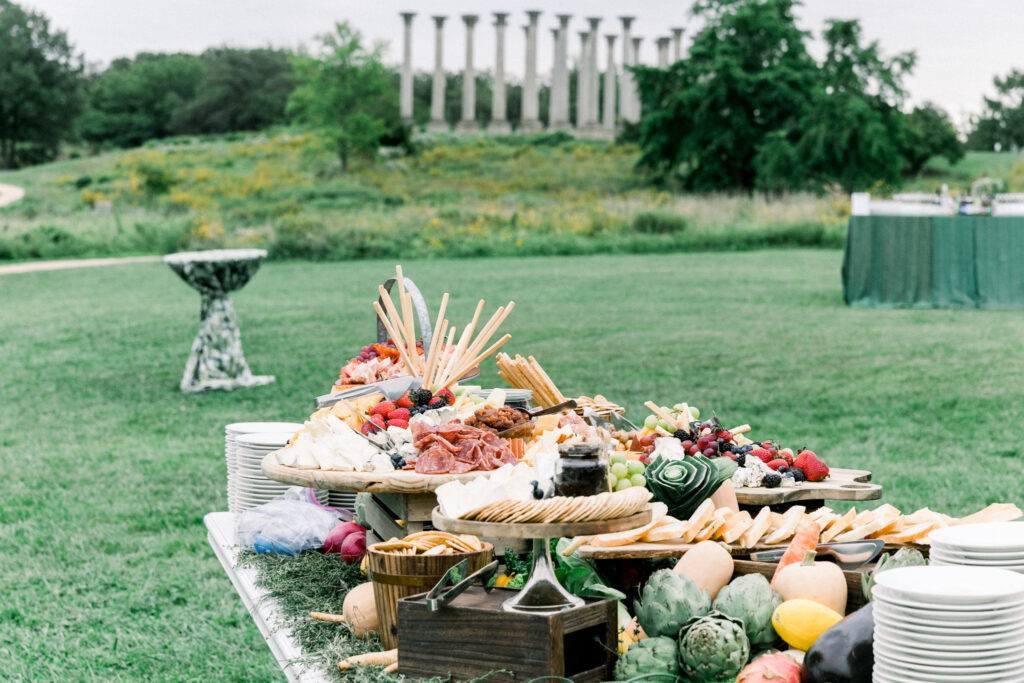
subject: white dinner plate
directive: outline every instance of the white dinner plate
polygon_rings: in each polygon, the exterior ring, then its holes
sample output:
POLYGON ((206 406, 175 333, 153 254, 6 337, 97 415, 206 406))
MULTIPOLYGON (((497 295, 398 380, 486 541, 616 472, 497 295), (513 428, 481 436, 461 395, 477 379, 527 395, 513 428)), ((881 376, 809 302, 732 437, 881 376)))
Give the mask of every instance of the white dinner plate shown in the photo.
MULTIPOLYGON (((872 590, 872 596, 877 603, 881 604, 927 617, 954 617, 973 614, 995 614, 1003 612, 1010 612, 1024 608, 1024 593, 1019 597, 996 602, 982 602, 970 604, 946 604, 921 600, 905 599, 891 596, 884 592, 876 593, 872 590)), ((944 565, 938 568, 968 568, 958 565, 944 565)), ((1003 572, 1006 570, 993 570, 1003 572)))
POLYGON ((1001 634, 972 635, 970 630, 961 635, 939 635, 918 633, 876 622, 874 632, 876 641, 882 641, 896 645, 903 645, 922 648, 928 650, 975 651, 1001 649, 1011 645, 1019 644, 1020 639, 1015 630, 1007 631, 1001 634))
POLYGON ((875 660, 873 671, 875 675, 874 682, 879 683, 905 683, 909 682, 916 683, 1019 683, 1019 679, 1013 677, 1012 672, 1009 676, 1004 672, 982 673, 973 674, 963 673, 952 674, 922 673, 910 667, 895 666, 875 660))
POLYGON ((249 447, 267 447, 274 446, 278 448, 282 447, 288 443, 294 435, 294 432, 272 432, 268 433, 256 433, 240 435, 236 439, 239 448, 242 449, 249 447))
POLYGON ((890 612, 876 604, 873 609, 877 621, 896 627, 904 626, 918 630, 944 632, 952 630, 957 631, 968 629, 975 634, 981 634, 985 632, 995 632, 1024 626, 1024 617, 1014 614, 1004 617, 967 618, 959 620, 941 620, 933 618, 922 618, 915 615, 897 612, 890 612))
POLYGON ((1024 596, 1024 577, 1008 571, 988 568, 949 566, 934 567, 930 566, 915 566, 892 569, 875 576, 876 585, 887 595, 897 599, 920 601, 942 604, 970 604, 1017 600, 1024 596))
POLYGON ((233 435, 239 435, 260 432, 290 432, 293 434, 304 427, 301 423, 283 422, 241 422, 225 425, 225 433, 233 435))
POLYGON ((934 563, 936 560, 952 564, 966 566, 976 566, 1002 568, 1011 568, 1024 567, 1024 558, 989 558, 967 557, 956 555, 937 552, 933 551, 930 556, 930 560, 934 563))
POLYGON ((956 547, 933 545, 930 550, 930 555, 937 553, 944 555, 949 555, 960 556, 975 559, 983 559, 1006 560, 1019 559, 1024 560, 1024 551, 977 551, 967 550, 956 547))
MULTIPOLYGON (((976 663, 966 663, 962 666, 949 666, 947 662, 937 663, 933 660, 929 663, 927 660, 909 661, 905 658, 895 657, 885 652, 875 650, 875 661, 885 666, 910 670, 924 674, 939 674, 948 675, 971 674, 1001 674, 1006 675, 1019 672, 1024 673, 1024 659, 1017 662, 1011 662, 1004 664, 985 665, 976 663)), ((1017 678, 1018 683, 1024 678, 1017 678)))
POLYGON ((891 643, 883 639, 876 639, 873 644, 874 650, 901 659, 908 659, 915 663, 932 663, 936 665, 961 667, 966 666, 1011 664, 1017 662, 1024 662, 1024 652, 1020 652, 1019 646, 1007 645, 995 650, 953 651, 922 651, 914 646, 910 645, 891 643))
POLYGON ((899 663, 922 671, 947 673, 968 672, 983 672, 1004 671, 1008 669, 1024 668, 1024 653, 995 656, 968 655, 959 659, 948 658, 940 659, 933 657, 931 652, 926 656, 920 656, 880 643, 875 643, 873 648, 875 658, 891 663, 899 663))
POLYGON ((1004 552, 1024 552, 1024 522, 1001 522, 999 523, 986 523, 951 526, 938 529, 929 533, 929 541, 945 547, 953 546, 974 552, 994 550, 1004 552))

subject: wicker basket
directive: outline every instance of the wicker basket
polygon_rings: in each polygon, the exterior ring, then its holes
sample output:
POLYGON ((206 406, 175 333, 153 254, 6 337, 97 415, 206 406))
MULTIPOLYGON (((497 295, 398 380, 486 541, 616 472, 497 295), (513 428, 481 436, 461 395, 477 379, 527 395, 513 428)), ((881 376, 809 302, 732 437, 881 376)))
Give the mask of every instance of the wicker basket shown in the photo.
POLYGON ((491 562, 493 547, 490 543, 484 543, 484 548, 477 552, 443 555, 401 555, 393 553, 375 551, 373 545, 368 548, 370 577, 374 585, 375 602, 380 626, 380 636, 384 649, 397 648, 397 602, 401 598, 424 593, 430 590, 452 566, 465 559, 469 559, 469 573, 475 572, 491 562))

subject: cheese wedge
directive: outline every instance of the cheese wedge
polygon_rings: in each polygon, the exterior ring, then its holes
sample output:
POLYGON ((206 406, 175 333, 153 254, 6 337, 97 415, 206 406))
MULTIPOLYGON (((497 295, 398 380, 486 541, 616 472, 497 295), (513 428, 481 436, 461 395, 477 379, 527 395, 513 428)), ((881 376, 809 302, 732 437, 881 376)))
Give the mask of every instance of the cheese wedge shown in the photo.
POLYGON ((863 526, 856 526, 851 530, 834 537, 836 542, 844 542, 848 541, 861 540, 877 532, 889 523, 886 519, 876 519, 863 526))
POLYGON ((808 518, 813 521, 817 521, 824 525, 823 518, 828 518, 834 514, 830 507, 824 506, 807 514, 808 518))
POLYGON ((792 507, 784 513, 782 523, 765 538, 763 542, 766 544, 777 544, 792 537, 796 532, 798 526, 804 515, 805 510, 804 506, 797 505, 792 507))
POLYGON ((982 510, 962 518, 951 521, 954 525, 978 523, 1005 522, 1014 521, 1020 518, 1024 514, 1016 505, 1007 503, 995 503, 988 506, 982 510))
POLYGON ((742 534, 739 540, 739 545, 744 548, 750 548, 754 546, 767 531, 772 519, 772 514, 769 506, 764 506, 756 515, 750 528, 742 534))
POLYGON ((727 543, 731 544, 738 540, 743 534, 753 526, 754 521, 749 512, 744 510, 730 516, 726 521, 725 525, 721 531, 721 539, 727 543))
POLYGON ((905 525, 902 517, 898 517, 882 528, 868 537, 873 538, 878 538, 882 536, 898 533, 904 529, 905 525))
POLYGON ((695 536, 694 541, 699 542, 709 540, 725 525, 725 513, 720 510, 716 510, 715 514, 703 529, 695 536))
POLYGON ((919 542, 926 537, 934 529, 938 526, 937 522, 930 521, 926 521, 913 525, 908 525, 901 531, 897 533, 888 535, 882 538, 888 543, 904 543, 919 542))
POLYGON ((692 542, 695 536, 699 533, 712 517, 715 511, 714 503, 710 499, 706 499, 695 511, 688 521, 689 527, 682 539, 686 543, 692 542))
POLYGON ((637 541, 646 533, 655 528, 667 514, 667 506, 660 502, 655 502, 650 504, 652 509, 652 521, 646 525, 635 529, 612 533, 598 535, 592 538, 589 544, 597 547, 615 547, 629 544, 637 541))
POLYGON ((831 542, 834 537, 850 528, 854 520, 857 516, 857 512, 855 508, 851 508, 848 512, 835 521, 822 533, 821 542, 826 543, 831 542))
POLYGON ((689 526, 687 522, 676 521, 675 523, 662 525, 652 529, 642 536, 641 540, 645 542, 655 542, 680 539, 684 534, 688 530, 689 526))

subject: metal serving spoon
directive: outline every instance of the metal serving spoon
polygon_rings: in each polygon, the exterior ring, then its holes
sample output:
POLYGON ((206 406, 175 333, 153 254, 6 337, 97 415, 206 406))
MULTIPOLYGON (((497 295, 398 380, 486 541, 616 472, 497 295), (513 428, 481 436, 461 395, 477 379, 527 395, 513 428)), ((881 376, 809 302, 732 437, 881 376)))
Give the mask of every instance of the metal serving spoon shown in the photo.
MULTIPOLYGON (((884 550, 885 542, 879 539, 820 544, 816 549, 818 557, 831 557, 843 570, 852 570, 871 562, 884 550)), ((782 549, 754 552, 750 554, 752 560, 760 562, 779 562, 787 549, 782 549)))

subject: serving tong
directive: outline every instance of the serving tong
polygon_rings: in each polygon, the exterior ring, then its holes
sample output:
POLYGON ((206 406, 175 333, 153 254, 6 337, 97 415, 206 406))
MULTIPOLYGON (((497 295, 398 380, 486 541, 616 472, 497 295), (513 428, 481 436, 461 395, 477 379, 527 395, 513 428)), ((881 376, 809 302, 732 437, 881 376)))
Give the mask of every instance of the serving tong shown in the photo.
MULTIPOLYGON (((531 420, 537 417, 546 415, 559 413, 565 410, 571 410, 576 408, 577 404, 574 399, 570 399, 549 407, 530 411, 519 408, 515 409, 527 416, 531 420)), ((496 433, 498 437, 504 437, 521 429, 523 425, 519 424, 496 433)))
POLYGON ((469 564, 468 559, 464 559, 447 570, 435 586, 426 594, 425 601, 428 611, 438 611, 476 582, 480 582, 486 591, 490 592, 491 588, 488 584, 496 572, 499 562, 495 560, 468 576, 463 577, 468 570, 469 564))
MULTIPOLYGON (((850 570, 858 568, 873 561, 884 549, 885 542, 879 539, 868 539, 864 540, 819 544, 816 548, 817 557, 829 557, 844 570, 850 570)), ((777 562, 783 558, 786 548, 750 553, 751 560, 761 562, 777 562)))

